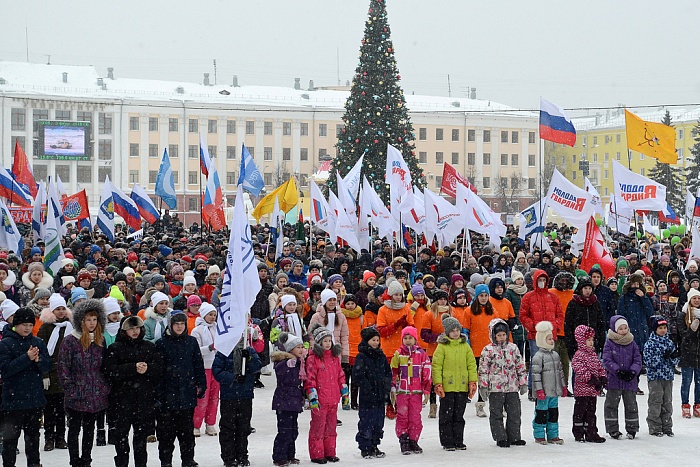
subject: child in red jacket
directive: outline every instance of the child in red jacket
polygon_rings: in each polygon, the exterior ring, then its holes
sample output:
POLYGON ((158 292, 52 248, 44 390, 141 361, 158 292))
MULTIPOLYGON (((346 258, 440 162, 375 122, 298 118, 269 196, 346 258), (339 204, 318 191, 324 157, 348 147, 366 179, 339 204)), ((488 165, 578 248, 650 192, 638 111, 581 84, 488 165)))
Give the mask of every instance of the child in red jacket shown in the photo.
POLYGON ((575 402, 573 416, 573 433, 577 442, 587 442, 604 443, 606 439, 598 435, 596 424, 596 405, 598 396, 607 383, 605 370, 596 353, 594 340, 595 330, 589 326, 579 325, 574 332, 578 348, 572 361, 572 368, 575 374, 574 392, 575 402))

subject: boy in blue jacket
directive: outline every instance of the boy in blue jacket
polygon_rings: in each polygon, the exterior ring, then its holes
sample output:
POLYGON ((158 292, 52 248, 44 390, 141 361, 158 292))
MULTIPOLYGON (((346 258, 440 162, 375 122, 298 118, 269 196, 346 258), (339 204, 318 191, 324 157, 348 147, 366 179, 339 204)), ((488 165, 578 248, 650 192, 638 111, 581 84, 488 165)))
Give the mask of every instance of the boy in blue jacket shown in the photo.
POLYGON ((217 351, 212 367, 213 376, 220 384, 220 404, 219 439, 222 459, 225 467, 251 466, 248 457, 248 437, 251 431, 250 423, 252 416, 252 400, 254 396, 254 384, 256 375, 262 368, 262 363, 256 351, 250 346, 246 348, 242 338, 228 357, 217 351))
POLYGON ((651 335, 644 345, 643 356, 647 369, 647 376, 649 389, 647 422, 650 435, 661 437, 665 435, 670 437, 674 436, 672 429, 672 396, 675 365, 679 362, 679 353, 674 344, 667 334, 668 330, 668 324, 665 318, 661 316, 653 316, 651 321, 652 327, 651 335))
POLYGON ((4 466, 15 466, 18 441, 20 434, 24 430, 27 465, 40 465, 39 445, 40 435, 40 421, 45 401, 42 377, 51 370, 52 361, 44 342, 31 334, 36 319, 32 309, 22 307, 14 314, 12 327, 6 326, 3 330, 3 337, 0 343, 0 375, 2 379, 2 409, 4 413, 3 434, 3 448, 2 457, 4 466))

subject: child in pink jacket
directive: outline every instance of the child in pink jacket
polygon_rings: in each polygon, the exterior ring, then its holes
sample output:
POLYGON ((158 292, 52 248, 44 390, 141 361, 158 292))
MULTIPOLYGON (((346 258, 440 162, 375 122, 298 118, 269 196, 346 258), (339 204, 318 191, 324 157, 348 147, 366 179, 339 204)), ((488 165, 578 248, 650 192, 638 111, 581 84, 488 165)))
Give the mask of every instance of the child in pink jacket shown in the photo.
POLYGON ((402 454, 407 455, 413 453, 419 454, 423 452, 422 448, 417 444, 423 427, 421 417, 422 406, 428 402, 432 386, 431 369, 431 364, 426 352, 417 345, 418 341, 417 329, 409 325, 402 330, 402 344, 392 357, 391 364, 393 379, 392 392, 396 398, 396 409, 397 415, 395 429, 396 434, 399 439, 402 454))
POLYGON ((308 443, 310 458, 313 463, 321 464, 340 461, 336 454, 336 434, 338 404, 342 396, 344 405, 349 403, 349 394, 340 360, 341 346, 333 344, 331 331, 320 323, 311 324, 309 329, 314 339, 313 351, 309 356, 306 362, 306 379, 304 385, 311 410, 311 418, 308 443))
POLYGON ((575 329, 574 334, 578 348, 572 360, 572 368, 575 374, 574 393, 575 400, 573 416, 573 431, 576 441, 582 442, 604 443, 605 439, 598 434, 596 423, 596 410, 597 398, 607 383, 606 372, 596 353, 595 346, 595 330, 585 325, 580 325, 575 329))

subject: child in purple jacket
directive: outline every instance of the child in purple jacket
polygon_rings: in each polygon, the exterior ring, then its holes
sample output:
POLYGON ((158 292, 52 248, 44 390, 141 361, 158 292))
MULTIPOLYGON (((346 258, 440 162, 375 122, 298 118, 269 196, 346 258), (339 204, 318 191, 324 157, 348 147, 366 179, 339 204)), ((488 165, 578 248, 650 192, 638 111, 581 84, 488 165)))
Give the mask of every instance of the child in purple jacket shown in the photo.
POLYGON ((283 332, 278 336, 278 344, 283 347, 284 351, 274 352, 271 357, 276 373, 277 385, 272 402, 272 409, 276 411, 278 432, 273 444, 273 463, 277 466, 284 466, 301 463, 296 457, 295 442, 298 436, 298 414, 303 411, 304 404, 303 381, 305 377, 304 358, 306 353, 302 339, 294 335, 283 332))

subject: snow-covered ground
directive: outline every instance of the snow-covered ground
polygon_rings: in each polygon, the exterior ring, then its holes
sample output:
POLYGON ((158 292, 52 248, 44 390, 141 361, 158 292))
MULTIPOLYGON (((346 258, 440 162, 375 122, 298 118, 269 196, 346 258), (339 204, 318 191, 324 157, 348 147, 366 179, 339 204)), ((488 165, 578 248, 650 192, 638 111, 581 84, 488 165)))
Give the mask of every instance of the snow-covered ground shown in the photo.
MULTIPOLYGON (((676 377, 674 389, 674 438, 649 436, 646 423, 647 396, 637 396, 641 429, 636 440, 612 440, 608 436, 605 444, 576 443, 571 433, 574 398, 560 398, 560 435, 566 441, 563 446, 551 445, 543 446, 534 444, 531 425, 535 406, 523 396, 522 436, 528 443, 525 447, 498 448, 491 437, 488 418, 476 418, 473 404, 467 405, 465 436, 468 451, 446 452, 441 449, 438 436, 438 419, 427 419, 427 407, 422 414, 424 427, 420 442, 425 452, 421 455, 401 456, 392 421, 386 420, 384 440, 380 448, 388 454, 385 459, 362 460, 355 439, 357 424, 357 411, 338 411, 344 426, 338 427, 337 454, 343 464, 395 466, 418 462, 445 462, 449 465, 465 464, 476 465, 585 465, 590 466, 655 465, 698 465, 700 418, 683 420, 680 413, 680 376, 676 377)), ((263 377, 266 388, 256 391, 252 424, 258 431, 249 437, 249 452, 252 465, 272 465, 271 455, 273 441, 276 434, 276 418, 270 407, 275 384, 275 377, 263 377)), ((222 466, 218 438, 204 435, 197 439, 196 459, 202 467, 222 466)), ((308 455, 307 442, 310 415, 306 412, 300 415, 300 433, 297 443, 297 457, 301 459, 303 465, 311 465, 308 455)), ((93 467, 113 466, 114 446, 93 447, 93 467)), ((67 450, 47 452, 40 452, 44 467, 69 466, 67 450)), ((149 466, 159 466, 157 443, 148 445, 149 466)), ((601 435, 605 435, 603 413, 604 398, 598 398, 598 428, 601 435)), ((18 466, 26 463, 23 451, 18 458, 18 466)), ((621 403, 620 410, 621 431, 625 432, 621 403)), ((642 376, 640 386, 647 393, 646 379, 642 376)), ((177 445, 173 464, 179 466, 177 445)))

